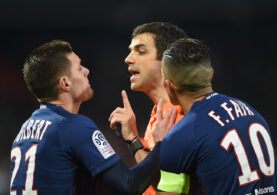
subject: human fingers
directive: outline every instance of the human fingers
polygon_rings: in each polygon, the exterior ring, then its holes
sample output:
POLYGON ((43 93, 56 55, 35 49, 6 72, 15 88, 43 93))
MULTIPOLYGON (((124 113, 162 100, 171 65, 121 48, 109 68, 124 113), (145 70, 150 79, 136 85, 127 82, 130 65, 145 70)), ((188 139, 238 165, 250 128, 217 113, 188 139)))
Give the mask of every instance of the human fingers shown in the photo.
POLYGON ((112 118, 113 118, 115 114, 123 113, 124 112, 124 108, 118 107, 110 114, 109 120, 110 122, 112 118))
POLYGON ((173 108, 171 113, 170 116, 169 121, 170 129, 174 126, 177 118, 177 113, 178 113, 176 108, 173 108))
POLYGON ((111 120, 110 123, 110 127, 111 129, 115 129, 118 122, 116 118, 115 118, 111 120))
POLYGON ((113 116, 110 121, 110 127, 111 129, 115 129, 117 124, 121 123, 120 124, 122 123, 122 115, 120 114, 117 114, 113 115, 113 116))
POLYGON ((171 116, 173 113, 173 108, 168 108, 170 109, 167 109, 164 115, 163 120, 164 123, 167 124, 169 123, 171 116))
POLYGON ((126 110, 132 110, 132 108, 128 98, 127 94, 125 90, 122 90, 122 95, 123 105, 126 110))
POLYGON ((157 119, 158 121, 162 120, 163 116, 163 112, 162 111, 163 105, 164 103, 162 99, 160 98, 157 105, 157 119))

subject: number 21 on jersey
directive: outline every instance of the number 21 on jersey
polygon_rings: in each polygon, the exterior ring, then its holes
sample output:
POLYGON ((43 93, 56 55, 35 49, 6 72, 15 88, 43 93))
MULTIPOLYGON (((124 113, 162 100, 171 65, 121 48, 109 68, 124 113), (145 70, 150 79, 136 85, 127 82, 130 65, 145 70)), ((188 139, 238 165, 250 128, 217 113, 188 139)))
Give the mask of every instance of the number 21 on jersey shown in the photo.
MULTIPOLYGON (((249 127, 249 138, 256 155, 261 172, 266 176, 273 176, 275 169, 275 159, 274 152, 271 139, 267 131, 264 126, 259 123, 252 123, 249 127), (267 165, 261 145, 258 138, 259 133, 263 139, 266 146, 269 157, 269 164, 267 165)), ((238 134, 236 129, 231 129, 233 130, 228 131, 222 140, 220 145, 228 152, 231 144, 233 146, 237 159, 241 169, 242 174, 238 177, 240 186, 256 181, 260 179, 260 177, 257 170, 252 170, 248 160, 248 157, 243 144, 238 134)))
MULTIPOLYGON (((25 154, 25 158, 23 161, 22 157, 22 153, 20 147, 14 147, 11 152, 11 160, 15 159, 14 160, 14 168, 13 168, 11 180, 10 187, 11 188, 16 177, 16 176, 21 164, 24 163, 28 163, 26 173, 25 187, 26 188, 22 189, 22 195, 37 195, 37 190, 34 190, 33 187, 34 177, 35 167, 36 153, 38 144, 33 144, 27 151, 25 154), (22 159, 22 163, 21 161, 22 159)), ((10 192, 10 195, 15 195, 17 194, 16 190, 14 190, 10 192)))

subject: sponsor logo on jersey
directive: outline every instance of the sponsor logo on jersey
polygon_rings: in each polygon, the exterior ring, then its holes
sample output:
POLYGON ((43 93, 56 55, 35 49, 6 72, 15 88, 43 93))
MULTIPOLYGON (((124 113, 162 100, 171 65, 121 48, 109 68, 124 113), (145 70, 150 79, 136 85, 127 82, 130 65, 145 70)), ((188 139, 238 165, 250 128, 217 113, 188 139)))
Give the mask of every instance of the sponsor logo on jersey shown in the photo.
POLYGON ((219 94, 215 92, 212 93, 205 98, 208 100, 217 95, 219 94))
POLYGON ((95 131, 94 132, 92 136, 92 140, 94 144, 97 148, 103 157, 105 159, 106 159, 116 153, 114 151, 113 149, 106 139, 105 139, 104 135, 99 131, 101 130, 97 130, 95 131))
POLYGON ((245 195, 258 195, 272 193, 275 191, 273 186, 268 187, 256 189, 255 188, 254 193, 249 193, 245 195))

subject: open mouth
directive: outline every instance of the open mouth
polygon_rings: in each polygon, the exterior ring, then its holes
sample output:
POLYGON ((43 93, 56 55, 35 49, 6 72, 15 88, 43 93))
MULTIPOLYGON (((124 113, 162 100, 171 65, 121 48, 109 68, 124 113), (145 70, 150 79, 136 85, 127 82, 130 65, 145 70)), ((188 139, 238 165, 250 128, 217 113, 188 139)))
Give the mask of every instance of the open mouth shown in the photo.
POLYGON ((134 70, 130 70, 129 72, 133 75, 135 75, 139 74, 139 72, 134 70))
POLYGON ((130 78, 131 83, 133 81, 139 76, 140 72, 138 71, 129 69, 129 73, 130 72, 132 76, 130 78))

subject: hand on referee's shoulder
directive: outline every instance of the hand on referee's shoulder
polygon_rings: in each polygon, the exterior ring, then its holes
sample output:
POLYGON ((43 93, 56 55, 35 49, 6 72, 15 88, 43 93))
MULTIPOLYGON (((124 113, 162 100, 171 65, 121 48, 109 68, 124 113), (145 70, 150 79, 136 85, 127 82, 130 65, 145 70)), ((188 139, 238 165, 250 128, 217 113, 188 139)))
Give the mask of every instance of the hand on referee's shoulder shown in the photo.
POLYGON ((177 114, 177 109, 175 108, 171 108, 167 110, 163 117, 163 106, 165 102, 161 99, 160 99, 157 106, 157 119, 153 126, 151 133, 152 133, 153 139, 155 143, 163 140, 163 138, 169 131, 174 125, 176 120, 177 114))

